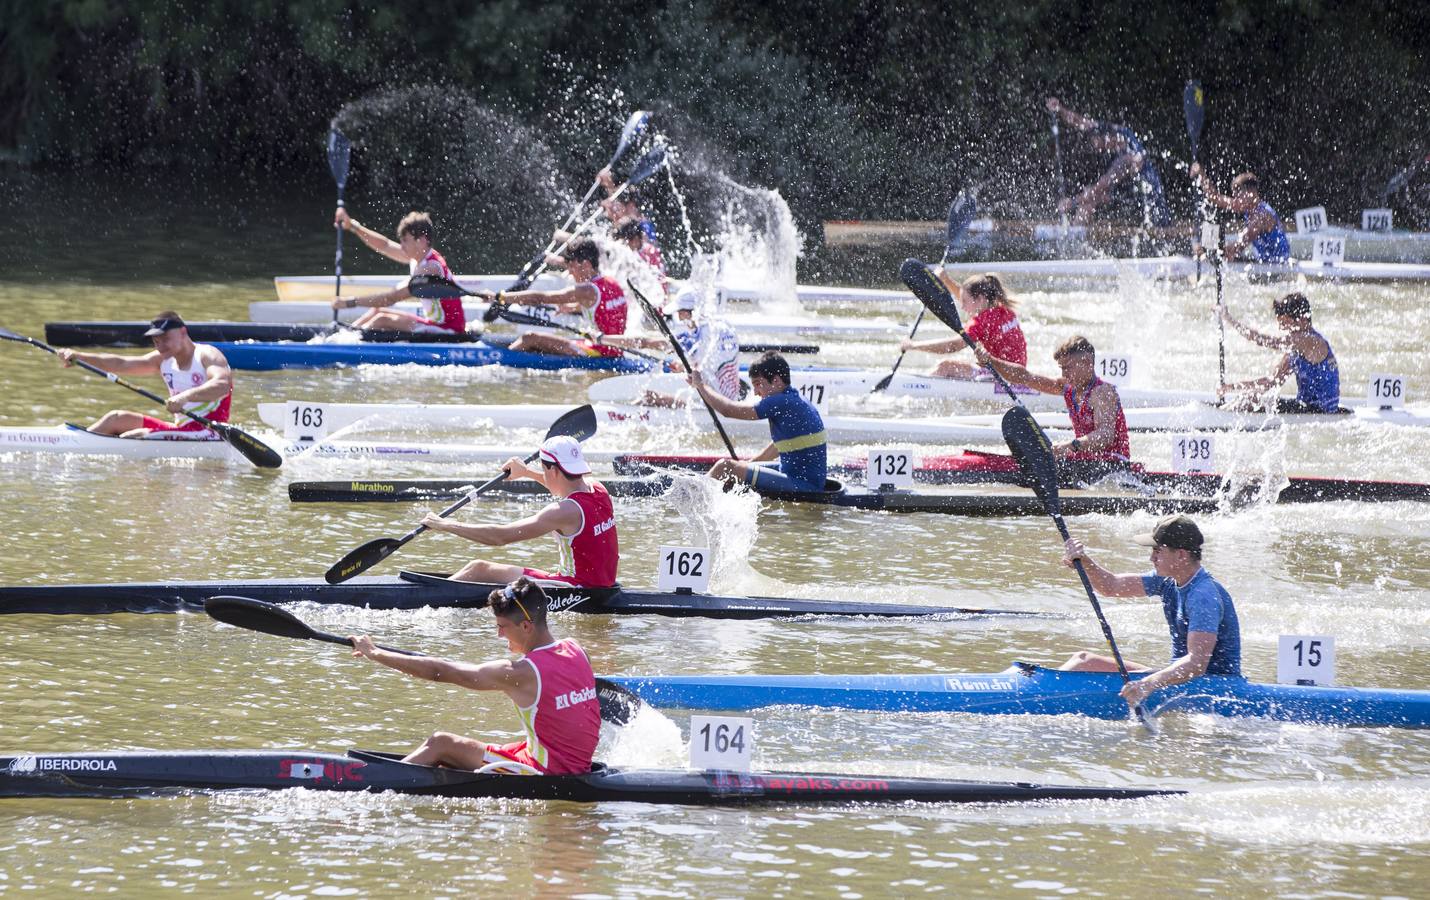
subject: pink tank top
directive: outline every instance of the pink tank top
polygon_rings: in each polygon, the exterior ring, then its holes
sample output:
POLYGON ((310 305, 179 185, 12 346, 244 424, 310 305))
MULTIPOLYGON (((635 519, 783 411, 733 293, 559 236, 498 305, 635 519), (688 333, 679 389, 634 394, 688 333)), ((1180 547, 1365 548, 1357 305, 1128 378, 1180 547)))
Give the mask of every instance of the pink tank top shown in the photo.
POLYGON ((558 574, 570 577, 577 584, 588 587, 610 587, 616 585, 619 556, 619 546, 612 502, 604 486, 597 481, 591 481, 591 492, 576 492, 561 502, 572 502, 580 507, 583 518, 580 530, 573 536, 562 535, 558 530, 555 534, 562 557, 558 574))
MULTIPOLYGON (((419 314, 431 324, 456 332, 466 331, 465 314, 460 295, 448 298, 432 299, 420 299, 419 314)), ((450 280, 452 276, 449 268, 441 254, 434 250, 430 250, 421 263, 436 262, 440 268, 442 276, 450 280)), ((415 273, 418 263, 410 262, 410 269, 415 273)))
POLYGON ((536 669, 538 677, 536 702, 531 707, 517 707, 526 731, 526 753, 544 773, 556 775, 585 773, 590 770, 600 731, 600 714, 593 670, 583 649, 573 639, 565 639, 534 649, 522 658, 536 669))

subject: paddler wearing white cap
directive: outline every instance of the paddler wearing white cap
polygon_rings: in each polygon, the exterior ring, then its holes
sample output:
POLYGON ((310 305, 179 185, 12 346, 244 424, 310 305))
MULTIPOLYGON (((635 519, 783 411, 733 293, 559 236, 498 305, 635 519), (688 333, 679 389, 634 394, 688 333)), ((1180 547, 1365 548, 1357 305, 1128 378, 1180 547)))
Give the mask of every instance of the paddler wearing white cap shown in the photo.
MULTIPOLYGON (((711 389, 732 400, 739 400, 741 391, 738 355, 740 350, 738 337, 724 320, 710 313, 699 288, 693 285, 685 285, 665 307, 667 315, 673 310, 681 327, 673 329, 673 334, 711 389)), ((661 349, 670 346, 664 338, 626 336, 607 339, 613 345, 641 349, 661 349)), ((684 402, 675 396, 647 390, 639 402, 649 406, 683 406, 684 402)), ((678 372, 684 369, 676 358, 667 361, 668 369, 678 372)))
POLYGON ((508 480, 527 478, 539 482, 557 499, 535 514, 504 525, 467 525, 429 513, 421 522, 429 529, 453 534, 484 545, 503 546, 553 533, 560 553, 560 566, 553 572, 478 559, 470 562, 453 576, 454 580, 502 584, 525 576, 541 582, 592 588, 607 588, 616 585, 619 549, 613 504, 602 483, 587 477, 591 471, 578 441, 568 435, 548 438, 541 446, 538 456, 540 469, 529 468, 520 458, 512 457, 504 465, 508 480))

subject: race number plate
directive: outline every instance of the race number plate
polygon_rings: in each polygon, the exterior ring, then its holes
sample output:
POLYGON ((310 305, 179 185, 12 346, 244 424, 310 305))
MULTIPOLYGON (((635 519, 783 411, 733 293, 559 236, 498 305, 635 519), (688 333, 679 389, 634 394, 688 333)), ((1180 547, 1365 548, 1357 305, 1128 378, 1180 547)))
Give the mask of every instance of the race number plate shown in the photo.
POLYGON ((321 403, 298 401, 286 401, 283 437, 290 440, 317 440, 327 435, 331 428, 331 412, 321 403))
POLYGON ((1345 240, 1343 236, 1317 235, 1312 239, 1312 265, 1329 266, 1339 266, 1345 262, 1345 240))
POLYGON ((708 547, 693 547, 662 545, 659 549, 659 559, 657 585, 659 591, 682 593, 705 593, 710 585, 711 555, 708 547))
POLYGON ((1204 434, 1188 434, 1174 436, 1172 448, 1172 464, 1174 472, 1183 473, 1215 473, 1215 442, 1212 436, 1204 434))
POLYGON ((1405 377, 1401 375, 1387 374, 1373 374, 1370 379, 1367 386, 1367 399, 1373 404, 1381 408, 1400 408, 1404 406, 1406 390, 1405 377))
POLYGON ((745 772, 750 771, 754 745, 754 722, 753 718, 692 715, 691 720, 691 736, 689 748, 689 765, 691 769, 708 771, 745 772))
POLYGON ((876 489, 911 489, 913 482, 912 473, 914 464, 912 452, 903 448, 873 451, 869 453, 866 477, 866 485, 876 489))
POLYGON ((1096 368, 1098 377, 1117 386, 1122 386, 1130 383, 1131 376, 1133 369, 1132 357, 1126 356, 1108 355, 1110 356, 1098 356, 1096 368))
POLYGON ((1305 233, 1312 233, 1324 229, 1328 223, 1326 211, 1322 205, 1298 210, 1294 213, 1298 232, 1305 233))
POLYGON ((1335 644, 1333 636, 1280 635, 1278 646, 1277 681, 1284 684, 1331 685, 1335 683, 1335 644))
POLYGON ((823 415, 826 411, 828 402, 833 392, 833 385, 829 382, 812 375, 806 375, 799 378, 794 385, 797 393, 812 405, 823 415))
POLYGON ((1366 209, 1362 211, 1361 229, 1366 231, 1387 232, 1392 230, 1393 216, 1393 210, 1386 208, 1379 208, 1375 209, 1366 209))
POLYGON ((1200 243, 1207 253, 1220 252, 1221 248, 1221 235, 1219 223, 1211 222, 1203 222, 1200 226, 1200 243))

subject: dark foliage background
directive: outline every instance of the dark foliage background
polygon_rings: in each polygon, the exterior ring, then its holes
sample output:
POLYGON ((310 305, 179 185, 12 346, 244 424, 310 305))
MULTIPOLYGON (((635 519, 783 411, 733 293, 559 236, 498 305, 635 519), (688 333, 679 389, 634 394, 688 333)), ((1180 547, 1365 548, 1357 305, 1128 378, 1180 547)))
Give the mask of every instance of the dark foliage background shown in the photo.
POLYGON ((1354 219, 1394 171, 1430 151, 1430 4, 1307 0, 1053 0, 938 2, 927 0, 786 0, 771 4, 712 0, 500 0, 402 5, 332 0, 0 0, 0 167, 194 168, 251 180, 323 167, 320 147, 329 122, 341 109, 358 145, 355 177, 410 191, 393 173, 437 155, 447 166, 440 187, 511 221, 545 216, 560 205, 547 187, 583 185, 608 152, 624 115, 637 106, 654 109, 689 161, 721 169, 741 181, 779 188, 804 224, 824 218, 940 218, 951 194, 972 182, 1004 213, 1048 210, 1053 152, 1041 98, 1054 92, 1076 109, 1133 126, 1159 154, 1175 205, 1190 208, 1186 179, 1174 170, 1187 153, 1180 98, 1186 78, 1199 77, 1209 97, 1204 155, 1222 181, 1242 167, 1258 170, 1282 209, 1323 201, 1337 220, 1354 219))

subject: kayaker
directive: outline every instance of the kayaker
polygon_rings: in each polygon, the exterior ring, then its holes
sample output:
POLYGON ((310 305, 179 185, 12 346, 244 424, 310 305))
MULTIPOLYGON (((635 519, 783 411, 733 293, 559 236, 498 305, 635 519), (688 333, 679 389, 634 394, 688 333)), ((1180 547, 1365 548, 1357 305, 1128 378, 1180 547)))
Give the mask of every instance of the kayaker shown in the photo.
MULTIPOLYGON (((700 288, 687 283, 665 307, 667 314, 674 311, 677 321, 672 333, 694 366, 699 369, 707 386, 730 400, 740 399, 739 342, 737 335, 723 319, 709 311, 711 305, 704 302, 700 288)), ((669 349, 669 342, 663 337, 620 336, 610 340, 613 345, 643 349, 669 349)), ((679 407, 685 405, 683 400, 675 396, 655 391, 645 391, 638 401, 641 405, 664 407, 679 407)), ((665 364, 671 372, 684 372, 683 367, 674 354, 665 364)))
MULTIPOLYGON (((334 297, 330 304, 335 309, 365 307, 370 309, 352 323, 358 328, 407 332, 466 332, 465 314, 460 296, 420 300, 419 313, 415 315, 384 308, 413 297, 404 283, 392 290, 353 298, 334 297)), ((411 275, 432 275, 452 280, 452 274, 443 256, 433 248, 434 228, 431 216, 426 212, 411 211, 399 222, 396 242, 360 224, 340 206, 335 213, 335 224, 355 235, 372 250, 397 262, 407 264, 411 275)))
MULTIPOLYGON (((1064 565, 1080 559, 1094 589, 1103 595, 1118 597, 1160 597, 1171 638, 1171 662, 1158 670, 1123 659, 1129 671, 1152 673, 1126 684, 1120 693, 1132 707, 1140 704, 1154 691, 1205 675, 1241 675, 1241 647, 1238 618, 1231 596, 1202 566, 1203 534, 1188 516, 1179 515, 1162 518, 1152 532, 1134 537, 1135 542, 1151 548, 1152 575, 1113 574, 1095 562, 1087 553, 1082 541, 1070 538, 1065 544, 1064 565)), ((1075 671, 1118 671, 1114 658, 1083 650, 1069 659, 1060 669, 1075 671)))
POLYGON ((600 714, 592 666, 580 645, 571 638, 556 640, 547 623, 548 597, 530 578, 522 577, 489 594, 489 603, 496 621, 497 634, 517 657, 474 664, 434 657, 401 654, 377 648, 369 636, 350 636, 356 657, 364 657, 414 677, 481 691, 503 691, 516 706, 526 734, 524 741, 498 745, 447 732, 436 732, 402 761, 409 763, 474 770, 493 763, 514 763, 546 775, 582 774, 590 770, 600 731, 600 714))
POLYGON ((1231 400, 1230 407, 1243 410, 1260 410, 1264 408, 1263 394, 1294 375, 1298 391, 1294 398, 1277 397, 1276 413, 1341 413, 1339 375, 1337 360, 1327 340, 1313 328, 1309 299, 1299 292, 1292 292, 1273 302, 1273 313, 1285 336, 1279 337, 1255 331, 1239 321, 1223 306, 1215 307, 1217 314, 1242 336, 1260 346, 1287 351, 1273 373, 1267 377, 1220 386, 1218 396, 1224 398, 1231 392, 1245 392, 1231 400))
POLYGON ((687 374, 687 380, 720 415, 746 420, 767 419, 772 441, 760 453, 747 460, 721 459, 712 466, 708 474, 729 484, 737 481, 759 489, 794 491, 824 491, 827 473, 827 445, 824 425, 819 412, 792 387, 789 365, 779 353, 767 352, 757 359, 748 370, 751 387, 758 400, 752 402, 731 400, 708 386, 698 364, 693 364, 695 371, 687 374))
MULTIPOLYGON (((166 310, 154 317, 144 335, 153 341, 155 350, 137 357, 106 353, 85 353, 62 347, 55 352, 66 368, 77 359, 119 376, 140 375, 160 375, 170 391, 165 408, 177 415, 182 409, 220 423, 229 421, 233 383, 232 371, 223 353, 211 345, 194 343, 182 318, 176 311, 166 310)), ((142 413, 124 410, 111 410, 87 428, 88 432, 134 438, 162 432, 210 432, 203 425, 184 415, 169 423, 142 413)))
POLYGON ((983 346, 975 344, 974 351, 980 363, 995 369, 1010 382, 1027 386, 1044 393, 1062 395, 1074 430, 1074 438, 1068 442, 1054 445, 1052 449, 1062 471, 1071 479, 1084 480, 1100 477, 1114 471, 1124 470, 1130 466, 1130 444, 1124 412, 1115 386, 1096 377, 1096 349, 1086 337, 1074 336, 1065 341, 1053 354, 1061 370, 1061 377, 1053 378, 1032 373, 1025 367, 993 358, 983 346))
POLYGON ((657 231, 652 221, 642 211, 642 196, 638 188, 629 185, 617 195, 618 188, 611 168, 606 168, 598 172, 597 178, 608 195, 606 199, 601 201, 601 206, 606 215, 614 225, 628 219, 634 220, 645 235, 649 244, 658 249, 660 241, 657 231))
MULTIPOLYGON (((566 269, 576 283, 566 288, 548 291, 532 290, 486 294, 491 301, 508 305, 519 304, 555 306, 558 313, 578 313, 582 315, 589 330, 600 336, 624 334, 627 325, 628 301, 623 289, 617 281, 600 273, 600 250, 591 239, 580 239, 569 246, 562 256, 566 269)), ((617 357, 622 355, 620 348, 602 342, 581 338, 572 339, 549 333, 524 332, 511 345, 511 349, 552 355, 617 357)))
POLYGON ((1288 262, 1291 252, 1288 238, 1281 220, 1273 208, 1261 197, 1259 178, 1249 171, 1236 175, 1232 182, 1230 196, 1219 194, 1199 163, 1193 163, 1189 170, 1193 179, 1197 180, 1205 198, 1216 206, 1241 214, 1246 226, 1236 239, 1226 244, 1222 251, 1225 258, 1280 264, 1288 262))
POLYGON ((1075 224, 1086 225, 1097 210, 1107 204, 1118 186, 1126 185, 1131 188, 1133 206, 1141 212, 1145 225, 1169 226, 1171 219, 1161 180, 1152 156, 1132 130, 1128 126, 1104 123, 1064 107, 1056 97, 1048 97, 1045 102, 1046 109, 1086 138, 1087 146, 1093 150, 1112 155, 1112 161, 1099 179, 1074 196, 1060 199, 1058 206, 1059 212, 1072 212, 1075 224))
MULTIPOLYGON (((1026 340, 1015 312, 1016 300, 1008 294, 1000 279, 992 273, 971 277, 961 284, 939 269, 936 273, 957 300, 968 322, 965 331, 995 358, 1023 366, 1027 364, 1026 340)), ((963 380, 971 380, 990 377, 986 367, 980 368, 957 360, 943 360, 933 369, 932 376, 963 380)), ((901 350, 935 353, 956 353, 968 345, 959 335, 951 338, 916 342, 911 339, 901 340, 901 350)))
POLYGON ((548 438, 541 446, 538 456, 541 468, 533 469, 514 456, 503 465, 509 480, 528 478, 541 484, 557 499, 535 514, 504 525, 463 524, 428 512, 421 524, 432 530, 449 533, 488 546, 503 546, 551 534, 556 538, 561 562, 554 572, 480 560, 471 561, 451 577, 455 580, 501 584, 525 576, 543 581, 590 588, 606 588, 616 585, 619 549, 613 505, 602 483, 586 477, 591 471, 578 441, 566 435, 548 438))

